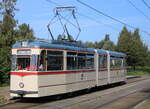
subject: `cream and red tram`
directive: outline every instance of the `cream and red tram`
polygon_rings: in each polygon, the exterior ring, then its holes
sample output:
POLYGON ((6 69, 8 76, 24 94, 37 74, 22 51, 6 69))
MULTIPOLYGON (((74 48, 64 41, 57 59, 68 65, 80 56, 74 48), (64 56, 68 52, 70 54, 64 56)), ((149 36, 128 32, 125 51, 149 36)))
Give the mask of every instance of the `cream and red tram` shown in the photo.
POLYGON ((12 63, 11 78, 10 93, 12 97, 17 97, 21 95, 24 97, 40 97, 53 95, 71 92, 103 85, 119 82, 126 81, 126 76, 125 59, 126 55, 122 53, 103 50, 94 49, 83 46, 73 44, 65 43, 58 43, 54 41, 34 40, 23 40, 13 45, 12 52, 12 63))

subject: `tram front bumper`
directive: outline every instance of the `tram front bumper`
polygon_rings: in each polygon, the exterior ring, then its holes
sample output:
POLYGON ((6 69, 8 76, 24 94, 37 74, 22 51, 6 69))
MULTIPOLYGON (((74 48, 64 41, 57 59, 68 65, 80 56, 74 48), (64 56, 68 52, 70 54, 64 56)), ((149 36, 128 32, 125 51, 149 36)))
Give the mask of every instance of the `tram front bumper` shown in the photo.
POLYGON ((10 90, 10 93, 21 95, 32 94, 38 94, 38 91, 29 91, 17 90, 10 90))

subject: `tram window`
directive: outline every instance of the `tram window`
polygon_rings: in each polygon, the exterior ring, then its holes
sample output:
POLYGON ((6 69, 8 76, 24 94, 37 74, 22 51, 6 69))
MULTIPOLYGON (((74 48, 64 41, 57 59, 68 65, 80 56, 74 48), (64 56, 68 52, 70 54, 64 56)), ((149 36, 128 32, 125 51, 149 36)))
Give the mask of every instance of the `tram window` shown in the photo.
POLYGON ((16 70, 16 55, 12 55, 11 60, 12 64, 11 65, 11 70, 14 71, 16 70))
POLYGON ((72 52, 68 52, 67 55, 67 68, 68 70, 72 70, 77 69, 77 54, 72 52))
POLYGON ((89 69, 93 69, 94 67, 94 55, 92 54, 87 54, 86 59, 86 68, 89 69))
POLYGON ((125 68, 127 64, 126 61, 126 59, 124 57, 122 60, 122 68, 125 68))
POLYGON ((44 50, 42 51, 41 52, 41 53, 39 57, 39 61, 38 68, 39 71, 45 71, 46 69, 46 51, 44 50))
POLYGON ((16 57, 18 58, 17 59, 16 70, 26 70, 27 67, 30 66, 30 56, 24 55, 20 55, 16 57))
POLYGON ((36 55, 32 55, 31 62, 31 63, 30 67, 27 68, 28 70, 33 71, 37 71, 38 58, 40 56, 36 55))
POLYGON ((47 70, 63 70, 63 52, 61 51, 47 51, 47 70))
POLYGON ((122 68, 123 66, 123 58, 119 57, 117 57, 111 56, 110 61, 110 67, 113 68, 122 68))
POLYGON ((86 54, 79 53, 78 56, 78 69, 86 69, 86 54))
POLYGON ((115 68, 116 64, 116 60, 114 56, 111 56, 110 59, 110 68, 115 68))
POLYGON ((99 68, 107 68, 107 56, 103 55, 99 55, 99 68))

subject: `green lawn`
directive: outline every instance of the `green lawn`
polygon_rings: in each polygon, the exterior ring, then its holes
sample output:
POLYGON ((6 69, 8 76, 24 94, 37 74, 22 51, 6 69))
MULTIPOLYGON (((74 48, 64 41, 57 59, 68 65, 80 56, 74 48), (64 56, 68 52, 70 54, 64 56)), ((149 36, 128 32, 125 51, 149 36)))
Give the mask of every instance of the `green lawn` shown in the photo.
POLYGON ((141 71, 130 71, 132 72, 127 72, 128 75, 141 76, 146 76, 150 75, 150 73, 141 71))

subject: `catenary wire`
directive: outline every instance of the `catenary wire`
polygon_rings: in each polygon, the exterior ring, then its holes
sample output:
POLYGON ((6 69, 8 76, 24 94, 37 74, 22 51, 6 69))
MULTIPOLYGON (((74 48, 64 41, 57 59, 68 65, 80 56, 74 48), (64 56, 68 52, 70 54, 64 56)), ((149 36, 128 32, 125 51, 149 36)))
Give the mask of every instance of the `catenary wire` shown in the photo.
MULTIPOLYGON (((76 1, 85 6, 100 14, 101 15, 102 15, 111 19, 117 22, 129 27, 133 29, 135 29, 137 28, 133 26, 124 22, 109 15, 101 11, 100 11, 93 7, 89 5, 84 2, 79 1, 81 0, 76 0, 76 1)), ((146 31, 141 29, 141 32, 145 33, 149 35, 150 35, 150 33, 146 31)))
POLYGON ((150 7, 146 1, 144 0, 141 1, 146 5, 144 6, 147 6, 150 10, 150 7))
POLYGON ((45 0, 48 2, 54 5, 59 6, 63 6, 51 0, 45 0))
POLYGON ((108 27, 113 29, 114 30, 118 31, 119 33, 120 30, 108 24, 106 24, 100 21, 86 15, 78 12, 79 15, 86 18, 99 24, 102 24, 107 26, 108 27))
POLYGON ((139 12, 146 18, 148 18, 146 19, 150 21, 150 17, 148 16, 142 11, 134 4, 132 4, 134 3, 130 1, 132 0, 125 0, 131 5, 139 12))

